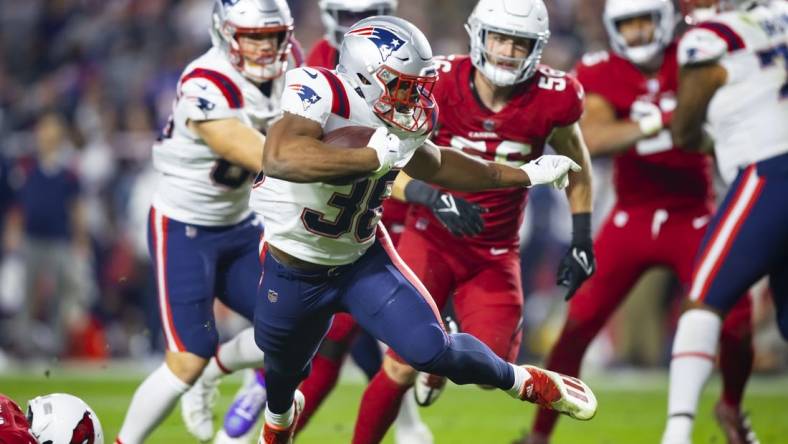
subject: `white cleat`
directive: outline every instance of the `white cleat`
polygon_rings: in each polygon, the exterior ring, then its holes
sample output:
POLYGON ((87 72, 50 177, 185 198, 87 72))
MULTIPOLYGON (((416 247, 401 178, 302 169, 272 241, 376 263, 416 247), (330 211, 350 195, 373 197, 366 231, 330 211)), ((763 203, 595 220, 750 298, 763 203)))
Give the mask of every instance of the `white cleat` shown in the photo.
POLYGON ((226 433, 224 429, 220 429, 216 434, 214 439, 213 444, 249 444, 252 440, 256 434, 256 429, 251 429, 247 434, 240 437, 235 438, 231 437, 226 433))
POLYGON ((207 383, 203 378, 199 378, 195 383, 181 398, 181 409, 182 417, 188 431, 201 442, 208 442, 214 437, 213 420, 213 409, 218 393, 218 381, 207 383))
POLYGON ((445 377, 423 372, 418 372, 413 389, 414 398, 417 404, 422 407, 426 407, 432 405, 441 395, 446 385, 447 380, 445 377))
POLYGON ((528 365, 523 366, 532 377, 524 385, 519 398, 559 412, 579 420, 589 420, 593 418, 597 409, 597 401, 595 395, 587 385, 579 379, 548 370, 528 365))

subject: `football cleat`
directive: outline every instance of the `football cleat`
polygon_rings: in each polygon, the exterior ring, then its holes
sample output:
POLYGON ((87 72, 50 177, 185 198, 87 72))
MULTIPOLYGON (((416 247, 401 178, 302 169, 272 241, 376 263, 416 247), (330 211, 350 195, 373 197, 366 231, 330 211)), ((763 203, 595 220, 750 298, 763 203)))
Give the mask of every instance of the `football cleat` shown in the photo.
POLYGON ((254 434, 254 430, 250 430, 248 434, 238 437, 230 437, 224 429, 220 429, 216 434, 214 439, 213 444, 249 444, 252 439, 252 435, 254 434))
POLYGON ((210 441, 214 434, 213 425, 213 409, 218 393, 218 381, 208 382, 204 378, 199 378, 194 384, 181 398, 181 411, 183 420, 189 433, 202 442, 210 441))
POLYGON ((439 398, 442 393, 447 381, 446 377, 423 372, 418 372, 413 389, 414 398, 417 404, 422 407, 426 407, 431 405, 439 398))
POLYGON ((519 399, 531 402, 567 415, 578 420, 590 420, 596 414, 597 406, 597 401, 591 389, 579 379, 548 370, 524 364, 523 368, 532 376, 523 386, 519 395, 519 399))
POLYGON ((300 416, 304 408, 305 400, 303 393, 299 390, 296 390, 294 397, 294 408, 295 410, 292 423, 288 428, 279 428, 265 422, 263 428, 258 444, 292 444, 295 430, 300 416))
POLYGON ((758 444, 760 443, 752 428, 751 424, 747 415, 738 411, 739 410, 726 404, 719 400, 714 409, 715 416, 727 439, 727 444, 758 444))
POLYGON ((229 409, 224 419, 224 430, 229 437, 236 438, 246 435, 255 425, 266 403, 267 395, 264 376, 258 372, 254 372, 254 377, 250 379, 249 383, 243 385, 229 409))

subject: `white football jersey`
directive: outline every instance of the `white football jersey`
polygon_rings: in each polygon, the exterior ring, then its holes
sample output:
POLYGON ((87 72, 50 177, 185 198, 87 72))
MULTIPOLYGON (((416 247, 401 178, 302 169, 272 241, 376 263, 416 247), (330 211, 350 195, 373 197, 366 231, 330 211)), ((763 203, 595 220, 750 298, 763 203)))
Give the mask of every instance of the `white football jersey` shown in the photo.
POLYGON ((721 175, 729 184, 736 176, 738 170, 750 164, 788 152, 788 2, 780 0, 753 7, 747 11, 739 10, 724 12, 688 31, 682 38, 679 45, 679 63, 683 65, 717 61, 727 70, 727 82, 715 94, 709 105, 707 119, 715 145, 715 151, 721 175))
MULTIPOLYGON (((323 183, 295 183, 268 177, 256 184, 252 192, 251 206, 264 220, 266 241, 278 249, 307 262, 326 265, 341 265, 351 263, 360 258, 374 241, 376 227, 382 213, 381 204, 390 194, 396 171, 391 171, 383 177, 340 186, 323 183)), ((321 125, 325 133, 347 126, 383 127, 382 121, 376 117, 364 99, 335 71, 311 67, 291 70, 285 75, 286 85, 282 97, 282 110, 313 120, 321 125)))
POLYGON ((237 71, 219 49, 212 48, 187 66, 179 80, 172 114, 160 140, 153 146, 153 164, 158 176, 152 204, 163 214, 178 221, 199 225, 212 226, 234 225, 252 213, 248 205, 253 175, 244 169, 230 163, 219 156, 186 125, 188 120, 197 121, 236 118, 247 125, 264 132, 280 113, 280 99, 284 84, 284 75, 260 88, 237 71))

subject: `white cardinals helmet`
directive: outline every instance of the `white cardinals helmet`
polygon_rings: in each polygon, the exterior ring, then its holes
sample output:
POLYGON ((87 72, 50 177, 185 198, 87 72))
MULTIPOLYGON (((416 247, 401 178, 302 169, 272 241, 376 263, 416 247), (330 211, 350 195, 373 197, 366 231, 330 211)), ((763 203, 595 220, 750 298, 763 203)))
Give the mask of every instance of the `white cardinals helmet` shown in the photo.
POLYGON ((96 414, 86 403, 76 396, 60 393, 36 397, 28 402, 27 415, 31 432, 41 444, 104 444, 104 438, 102 426, 96 414))

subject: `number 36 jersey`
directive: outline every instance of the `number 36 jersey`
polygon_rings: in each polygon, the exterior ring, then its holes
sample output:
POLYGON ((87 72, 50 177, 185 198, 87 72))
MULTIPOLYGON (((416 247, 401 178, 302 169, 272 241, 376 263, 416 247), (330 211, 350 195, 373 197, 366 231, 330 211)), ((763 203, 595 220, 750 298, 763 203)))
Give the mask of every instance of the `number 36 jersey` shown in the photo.
POLYGON ((279 99, 284 83, 283 76, 260 88, 240 74, 219 50, 212 48, 187 66, 179 80, 172 115, 159 140, 153 147, 153 164, 157 174, 157 184, 152 203, 163 215, 185 223, 208 226, 226 226, 238 223, 251 213, 248 204, 251 187, 252 173, 221 158, 187 126, 187 121, 201 121, 234 118, 251 127, 265 132, 272 120, 280 115, 279 99))
POLYGON ((736 177, 738 170, 750 164, 788 152, 788 1, 773 1, 751 7, 746 11, 736 10, 722 13, 690 30, 682 38, 679 45, 679 60, 682 66, 717 61, 727 72, 726 83, 717 90, 708 107, 707 118, 715 144, 715 152, 720 171, 724 179, 729 183, 736 177))
MULTIPOLYGON (((711 159, 706 155, 688 152, 673 146, 670 130, 666 128, 650 138, 642 140, 614 158, 614 183, 618 206, 627 208, 644 206, 662 208, 669 208, 710 205, 713 191, 711 184, 711 159)), ((576 66, 576 74, 589 96, 598 95, 613 107, 618 120, 637 120, 640 106, 647 104, 655 104, 665 113, 672 113, 676 106, 676 94, 678 82, 678 67, 676 55, 676 45, 672 44, 665 49, 662 64, 657 72, 650 76, 646 75, 630 62, 614 53, 605 51, 586 54, 576 66)))
MULTIPOLYGON (((325 183, 296 183, 267 176, 254 185, 250 203, 253 210, 263 218, 266 242, 299 259, 320 265, 344 265, 358 260, 374 242, 376 226, 382 214, 382 202, 391 195, 391 185, 398 171, 392 170, 381 178, 364 180, 350 185, 332 185, 325 183)), ((314 121, 322 126, 324 134, 345 126, 379 127, 384 124, 374 114, 363 98, 337 73, 324 68, 306 67, 289 71, 285 78, 286 84, 282 97, 282 110, 314 121)))

